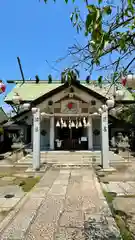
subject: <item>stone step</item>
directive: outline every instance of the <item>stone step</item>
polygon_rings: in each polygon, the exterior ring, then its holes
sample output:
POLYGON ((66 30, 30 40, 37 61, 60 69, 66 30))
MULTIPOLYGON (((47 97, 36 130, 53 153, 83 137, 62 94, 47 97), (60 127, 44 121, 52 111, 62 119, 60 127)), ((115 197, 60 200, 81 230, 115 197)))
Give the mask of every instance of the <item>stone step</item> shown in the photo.
POLYGON ((63 153, 65 152, 59 153, 61 152, 54 152, 56 153, 52 152, 51 152, 44 153, 46 152, 40 152, 40 155, 43 156, 101 156, 101 153, 97 153, 87 152, 73 152, 65 153, 67 152, 63 153))
MULTIPOLYGON (((99 156, 87 155, 41 155, 40 154, 41 158, 46 158, 50 159, 50 158, 54 159, 61 158, 69 158, 69 157, 73 159, 76 158, 93 158, 93 157, 97 158, 101 158, 100 154, 99 156)), ((28 153, 27 157, 32 158, 33 157, 31 153, 31 155, 29 154, 28 153)))
POLYGON ((51 167, 53 168, 61 168, 59 169, 64 168, 70 169, 71 167, 71 169, 76 168, 81 168, 82 170, 82 166, 84 168, 92 168, 92 165, 90 164, 82 164, 84 165, 76 164, 78 165, 72 164, 64 164, 66 165, 62 164, 64 165, 56 164, 51 167))

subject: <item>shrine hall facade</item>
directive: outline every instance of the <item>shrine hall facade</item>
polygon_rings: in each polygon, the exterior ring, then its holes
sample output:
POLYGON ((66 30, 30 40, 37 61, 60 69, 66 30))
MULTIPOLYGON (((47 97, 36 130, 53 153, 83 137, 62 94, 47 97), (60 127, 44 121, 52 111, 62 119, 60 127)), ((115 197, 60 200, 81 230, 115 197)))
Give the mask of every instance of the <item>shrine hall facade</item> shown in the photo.
MULTIPOLYGON (((113 85, 110 89, 109 83, 99 87, 96 81, 91 82, 88 84, 82 81, 74 83, 70 85, 67 83, 63 84, 57 81, 50 83, 46 81, 41 81, 37 83, 30 80, 25 82, 19 81, 14 82, 13 90, 5 97, 5 102, 16 108, 17 112, 13 119, 20 126, 20 130, 23 131, 24 137, 24 142, 28 143, 33 141, 33 115, 31 109, 24 109, 20 106, 25 103, 29 103, 32 108, 37 108, 40 112, 39 126, 40 134, 40 149, 44 151, 49 150, 101 150, 101 117, 98 110, 102 105, 106 104, 106 100, 113 97, 114 91, 113 85), (21 100, 19 104, 16 107, 13 100, 15 93, 19 95, 21 100)), ((123 86, 119 85, 120 91, 123 91, 123 95, 122 99, 117 99, 115 96, 115 106, 132 103, 135 102, 131 92, 123 86)), ((114 112, 110 109, 108 117, 110 119, 114 112)))

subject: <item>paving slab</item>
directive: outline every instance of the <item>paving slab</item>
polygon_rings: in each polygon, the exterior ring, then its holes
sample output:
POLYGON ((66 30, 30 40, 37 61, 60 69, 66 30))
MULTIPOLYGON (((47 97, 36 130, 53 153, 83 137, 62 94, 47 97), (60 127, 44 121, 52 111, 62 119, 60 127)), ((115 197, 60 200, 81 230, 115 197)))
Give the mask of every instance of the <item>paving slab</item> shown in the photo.
POLYGON ((61 185, 59 184, 66 185, 67 187, 68 183, 68 179, 59 179, 55 181, 54 184, 56 184, 61 185))
POLYGON ((20 198, 18 198, 14 197, 10 199, 5 199, 5 200, 2 205, 1 207, 4 208, 13 208, 20 200, 20 198))
POLYGON ((57 196, 57 198, 51 196, 49 197, 48 197, 44 203, 40 208, 34 222, 31 225, 28 232, 28 238, 25 239, 33 239, 34 236, 35 238, 36 239, 40 239, 38 240, 45 239, 53 239, 53 236, 57 228, 57 223, 64 207, 63 196, 57 196))
POLYGON ((8 186, 4 186, 0 187, 0 197, 3 197, 8 194, 12 194, 16 197, 23 197, 25 193, 23 191, 18 185, 6 185, 8 186))
POLYGON ((4 177, 2 177, 1 180, 11 182, 17 178, 13 176, 14 177, 6 176, 4 177))
POLYGON ((84 222, 84 215, 83 211, 78 211, 70 212, 72 211, 68 212, 64 211, 61 217, 60 218, 59 223, 60 227, 66 227, 79 228, 83 228, 84 222))
POLYGON ((107 184, 107 189, 108 187, 109 192, 114 192, 120 194, 125 194, 125 192, 123 188, 121 186, 120 188, 119 182, 109 182, 109 184, 107 184))
POLYGON ((29 209, 33 210, 37 210, 40 206, 42 203, 44 199, 44 197, 38 197, 40 198, 35 197, 37 198, 31 197, 30 196, 24 206, 24 209, 28 209, 29 211, 29 209))
POLYGON ((55 170, 49 169, 37 184, 25 198, 26 198, 23 204, 18 207, 19 204, 16 206, 14 212, 12 212, 12 218, 4 224, 4 228, 2 230, 0 227, 0 232, 1 240, 9 240, 13 239, 26 240, 72 240, 70 239, 79 240, 84 240, 83 230, 86 218, 89 216, 95 215, 106 216, 111 219, 111 214, 109 211, 108 205, 105 200, 99 184, 95 181, 98 181, 93 170, 91 169, 79 169, 74 170, 70 169, 63 170, 59 169, 55 170))
POLYGON ((120 210, 118 211, 124 212, 128 215, 132 215, 133 214, 134 216, 135 212, 135 199, 133 198, 117 197, 113 200, 113 206, 115 210, 120 210))
POLYGON ((53 186, 48 193, 50 195, 65 195, 66 194, 67 186, 64 185, 64 186, 61 184, 54 184, 53 186))
POLYGON ((5 197, 0 197, 0 209, 1 207, 5 201, 6 200, 5 197))
POLYGON ((39 198, 40 195, 40 198, 44 197, 48 194, 46 193, 51 189, 49 187, 45 187, 41 186, 43 187, 37 187, 34 189, 35 190, 31 192, 30 195, 31 197, 35 198, 39 198))
POLYGON ((82 229, 74 228, 70 228, 60 227, 57 232, 58 233, 55 233, 54 239, 59 240, 72 240, 70 239, 79 240, 85 240, 86 238, 84 236, 82 229))
POLYGON ((135 188, 135 181, 128 181, 128 182, 131 186, 135 188))
POLYGON ((30 223, 36 214, 36 212, 32 210, 27 210, 29 209, 25 210, 23 208, 23 211, 20 211, 9 225, 6 229, 2 235, 1 233, 0 239, 3 240, 16 240, 20 239, 19 240, 24 238, 24 235, 30 224, 30 223))
POLYGON ((129 194, 135 194, 135 187, 133 187, 130 183, 126 182, 120 182, 119 184, 120 188, 124 189, 124 191, 126 195, 129 194))

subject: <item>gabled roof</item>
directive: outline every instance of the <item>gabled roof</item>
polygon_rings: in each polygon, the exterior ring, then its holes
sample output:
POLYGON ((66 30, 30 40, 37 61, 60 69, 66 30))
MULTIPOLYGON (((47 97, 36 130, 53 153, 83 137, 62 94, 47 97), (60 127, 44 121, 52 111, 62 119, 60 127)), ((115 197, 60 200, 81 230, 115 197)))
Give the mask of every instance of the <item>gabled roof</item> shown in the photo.
POLYGON ((5 102, 9 103, 12 102, 12 99, 16 92, 17 93, 21 96, 21 97, 24 102, 26 101, 28 102, 33 101, 37 99, 47 93, 50 92, 55 89, 59 87, 64 84, 58 83, 52 83, 48 84, 47 80, 46 83, 41 81, 40 83, 36 84, 35 82, 33 83, 28 83, 28 82, 21 84, 23 83, 17 83, 15 87, 13 89, 7 96, 5 99, 5 102))
POLYGON ((6 113, 5 112, 1 106, 0 109, 0 124, 2 124, 7 121, 8 121, 8 117, 6 113))
MULTIPOLYGON (((5 101, 6 103, 10 104, 12 103, 12 99, 16 92, 17 93, 21 96, 21 97, 24 102, 31 102, 36 101, 36 100, 41 98, 46 95, 55 93, 56 90, 56 92, 61 90, 65 84, 60 83, 60 81, 55 81, 51 83, 48 83, 48 81, 40 81, 39 83, 35 83, 35 81, 26 81, 25 83, 19 82, 17 82, 15 86, 11 92, 6 96, 5 101)), ((88 84, 84 81, 80 81, 80 84, 78 84, 78 88, 79 86, 87 91, 96 97, 100 99, 111 97, 113 94, 113 85, 110 89, 110 84, 104 84, 101 89, 95 80, 93 81, 88 84)), ((129 91, 124 87, 120 84, 119 84, 118 88, 122 90, 124 93, 124 97, 122 101, 129 102, 135 101, 135 100, 131 92, 129 91)))

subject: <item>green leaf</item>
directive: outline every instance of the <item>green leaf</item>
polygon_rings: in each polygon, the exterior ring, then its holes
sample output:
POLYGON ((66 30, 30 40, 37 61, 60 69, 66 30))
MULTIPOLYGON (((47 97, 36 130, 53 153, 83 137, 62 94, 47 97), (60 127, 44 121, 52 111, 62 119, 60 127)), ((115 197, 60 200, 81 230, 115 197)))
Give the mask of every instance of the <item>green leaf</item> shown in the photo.
POLYGON ((122 50, 123 49, 125 48, 125 40, 124 39, 120 39, 119 43, 122 50))
POLYGON ((88 13, 85 25, 86 27, 86 31, 89 32, 89 27, 92 21, 92 16, 93 15, 89 14, 88 13))
POLYGON ((128 5, 132 5, 132 0, 128 0, 128 5))
POLYGON ((102 79, 104 78, 101 76, 99 76, 98 80, 98 84, 101 88, 102 87, 103 81, 102 79))
POLYGON ((78 17, 79 17, 77 13, 75 15, 76 21, 78 21, 78 17))
POLYGON ((108 15, 110 15, 112 12, 112 8, 109 6, 105 6, 104 9, 104 13, 108 15))
POLYGON ((102 0, 98 0, 98 4, 102 3, 102 0))
POLYGON ((65 0, 66 5, 68 2, 68 0, 65 0))
POLYGON ((93 5, 89 5, 87 6, 88 10, 90 10, 92 13, 94 11, 95 13, 96 7, 93 5))
POLYGON ((85 36, 87 37, 88 36, 88 32, 86 30, 85 32, 85 36))
POLYGON ((71 22, 73 22, 74 13, 71 13, 70 18, 71 22))

